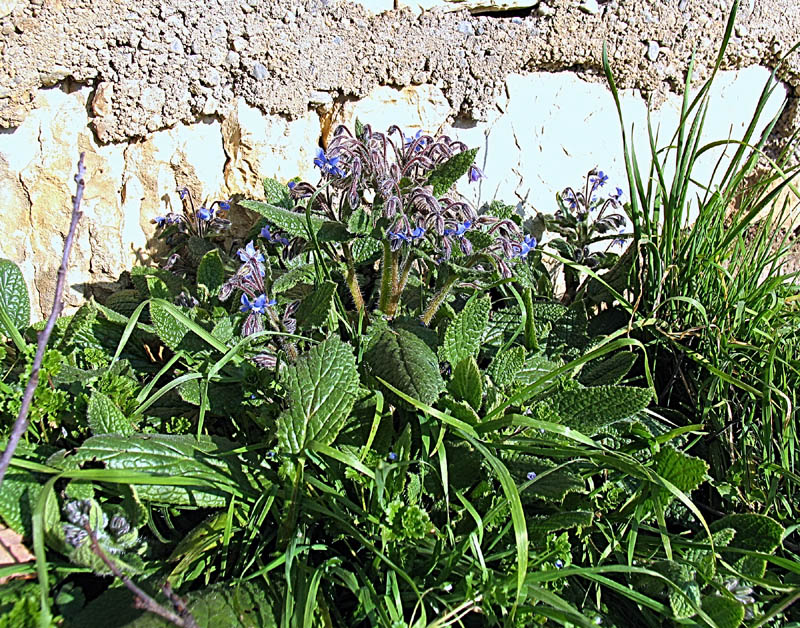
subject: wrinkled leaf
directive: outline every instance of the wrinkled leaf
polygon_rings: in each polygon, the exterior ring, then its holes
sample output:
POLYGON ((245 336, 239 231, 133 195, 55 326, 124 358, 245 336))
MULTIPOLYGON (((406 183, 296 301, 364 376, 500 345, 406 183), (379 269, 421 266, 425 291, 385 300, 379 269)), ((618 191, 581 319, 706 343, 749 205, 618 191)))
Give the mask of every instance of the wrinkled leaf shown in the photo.
POLYGON ((224 282, 225 276, 224 266, 218 251, 214 249, 205 254, 202 258, 198 267, 197 274, 197 283, 206 286, 212 295, 216 294, 224 282))
POLYGON ((293 204, 288 186, 280 183, 276 179, 263 178, 263 186, 266 203, 285 209, 292 210, 293 204))
POLYGON ((488 323, 491 301, 488 297, 480 298, 472 297, 464 307, 449 324, 445 333, 444 341, 440 350, 442 359, 454 366, 460 363, 465 358, 476 355, 488 323))
POLYGON ((133 426, 127 417, 123 414, 112 400, 102 393, 96 391, 92 393, 89 401, 87 411, 87 422, 94 435, 107 434, 119 434, 125 436, 131 435, 134 431, 133 426))
POLYGON ((480 409, 483 391, 482 380, 482 375, 474 358, 470 356, 459 363, 453 371, 452 379, 448 385, 448 389, 456 399, 465 401, 476 411, 480 409))
POLYGON ((599 386, 587 388, 561 391, 555 394, 549 399, 555 412, 562 417, 563 424, 574 429, 587 436, 594 436, 605 426, 632 415, 646 408, 652 397, 651 389, 620 386, 599 386))
POLYGON ((336 438, 351 410, 357 397, 359 379, 351 347, 337 338, 330 338, 315 347, 286 370, 285 378, 289 407, 278 417, 278 435, 280 446, 284 451, 296 454, 301 452, 313 441, 328 445, 336 438))
POLYGON ((297 321, 298 329, 306 329, 321 326, 327 319, 334 307, 334 297, 336 292, 337 284, 331 281, 325 281, 316 286, 314 291, 310 294, 300 303, 295 316, 297 321))
POLYGON ((457 154, 435 168, 430 174, 428 179, 428 183, 433 186, 433 195, 438 198, 449 190, 455 182, 465 174, 474 162, 479 149, 475 148, 457 154))
MULTIPOLYGON (((19 267, 12 261, 5 259, 0 259, 0 308, 5 310, 17 330, 22 331, 30 325, 30 302, 28 292, 23 275, 19 267)), ((10 331, 4 328, 2 321, 0 321, 0 331, 8 335, 10 331)))

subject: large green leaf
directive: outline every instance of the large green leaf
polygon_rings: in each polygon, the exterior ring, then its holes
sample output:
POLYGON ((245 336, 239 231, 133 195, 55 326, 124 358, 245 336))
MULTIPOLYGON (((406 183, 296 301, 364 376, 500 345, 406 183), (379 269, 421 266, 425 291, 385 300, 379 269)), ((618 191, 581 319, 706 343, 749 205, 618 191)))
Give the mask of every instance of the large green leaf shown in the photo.
MULTIPOLYGON (((270 223, 275 225, 278 229, 287 233, 291 236, 309 239, 306 213, 293 211, 268 203, 251 200, 239 201, 241 206, 256 212, 265 217, 270 223)), ((319 215, 310 214, 311 227, 319 242, 334 241, 345 241, 351 237, 344 224, 327 220, 319 215)))
POLYGON ((605 426, 632 415, 646 408, 652 397, 650 389, 619 386, 600 386, 588 388, 574 389, 561 391, 549 398, 556 413, 561 416, 563 424, 574 429, 587 436, 594 436, 605 426))
POLYGON ((488 297, 478 298, 473 296, 449 324, 445 333, 444 341, 440 351, 442 359, 455 366, 468 357, 476 355, 481 345, 481 341, 488 324, 491 301, 488 297))
POLYGON ((289 407, 278 417, 278 435, 281 448, 287 452, 298 454, 313 441, 329 445, 338 435, 356 400, 359 378, 352 349, 340 340, 332 337, 316 346, 285 371, 284 383, 287 390, 289 407))
POLYGON ((299 283, 306 283, 313 284, 316 272, 315 266, 312 262, 308 264, 301 264, 290 268, 278 276, 274 281, 272 285, 272 291, 273 295, 280 294, 294 287, 299 283))
POLYGON ((164 484, 135 483, 139 499, 165 504, 202 507, 221 507, 228 504, 230 493, 229 487, 237 485, 241 490, 247 483, 236 458, 228 455, 221 455, 235 446, 220 439, 158 434, 136 434, 126 437, 115 435, 100 435, 91 437, 72 453, 60 452, 47 461, 54 466, 71 469, 89 463, 95 468, 99 465, 108 470, 141 472, 162 479, 179 478, 184 481, 164 484))
MULTIPOLYGON (((372 374, 384 380, 405 394, 431 406, 436 401, 444 386, 436 356, 426 343, 413 333, 405 329, 386 329, 372 344, 365 354, 364 358, 372 374)), ((387 389, 384 393, 396 404, 405 404, 387 389)))
POLYGON ((428 183, 433 186, 433 194, 437 198, 448 191, 455 182, 465 174, 474 162, 478 149, 474 148, 457 154, 438 166, 429 174, 428 183))
POLYGON ((206 253, 202 258, 198 267, 197 274, 197 283, 206 286, 211 294, 216 294, 223 283, 225 279, 224 265, 218 251, 215 249, 206 253))
POLYGON ((333 309, 334 297, 336 292, 337 284, 331 281, 325 281, 316 286, 314 291, 305 298, 300 304, 296 313, 296 317, 298 329, 305 329, 321 326, 327 319, 333 309))
MULTIPOLYGON (((239 584, 218 584, 203 590, 193 592, 188 595, 187 607, 200 628, 276 628, 277 626, 271 605, 261 589, 251 581, 239 584)), ((153 614, 145 614, 133 622, 126 624, 126 628, 166 628, 174 625, 153 614)))
POLYGON ((89 400, 87 411, 87 422, 94 435, 107 434, 119 434, 123 436, 128 436, 134 433, 134 428, 128 418, 124 415, 110 398, 100 392, 94 391, 89 400))
POLYGON ((288 186, 270 178, 265 178, 263 181, 263 186, 266 202, 272 205, 291 210, 293 205, 288 186))
POLYGON ((732 598, 715 595, 711 595, 703 598, 702 603, 702 610, 711 617, 715 624, 720 628, 738 628, 744 620, 746 610, 743 604, 732 598))
MULTIPOLYGON (((672 483, 677 488, 685 493, 695 490, 704 480, 709 467, 707 463, 699 458, 680 452, 669 444, 659 451, 655 458, 655 470, 658 475, 672 483)), ((675 498, 667 489, 660 489, 658 495, 662 503, 667 504, 675 498)))
POLYGON ((478 366, 474 358, 470 356, 459 363, 453 371, 453 375, 452 379, 448 385, 448 389, 456 399, 465 401, 476 411, 480 409, 483 391, 482 382, 482 375, 478 366))
POLYGON ((31 519, 32 507, 40 490, 41 484, 40 480, 30 472, 12 467, 8 471, 4 479, 0 493, 0 518, 11 528, 21 534, 30 537, 32 531, 31 526, 31 519))
POLYGON ((517 375, 522 369, 525 364, 525 349, 521 346, 517 345, 499 353, 495 356, 490 365, 488 371, 490 377, 497 386, 502 388, 512 384, 517 375))
MULTIPOLYGON (((6 259, 0 259, 0 306, 6 313, 17 330, 24 330, 30 323, 30 304, 28 291, 21 271, 15 263, 6 259)), ((9 336, 10 330, 6 329, 0 319, 0 331, 9 336)))
MULTIPOLYGON (((171 349, 176 349, 189 330, 160 304, 152 302, 148 305, 153 326, 160 340, 171 349)), ((151 297, 170 300, 170 294, 168 286, 160 278, 149 275, 146 279, 148 289, 151 297)))
MULTIPOLYGON (((739 549, 748 550, 768 554, 772 553, 782 542, 784 531, 783 526, 773 519, 765 515, 749 513, 727 515, 710 525, 712 531, 728 528, 735 530, 735 536, 732 545, 739 549)), ((730 562, 735 562, 734 566, 744 575, 759 578, 763 577, 766 569, 766 560, 756 556, 745 556, 729 553, 723 553, 723 557, 730 562)))
POLYGON ((579 381, 586 386, 593 386, 617 384, 630 370, 633 366, 637 359, 637 355, 633 352, 622 351, 614 353, 610 356, 589 362, 583 368, 580 374, 579 381))

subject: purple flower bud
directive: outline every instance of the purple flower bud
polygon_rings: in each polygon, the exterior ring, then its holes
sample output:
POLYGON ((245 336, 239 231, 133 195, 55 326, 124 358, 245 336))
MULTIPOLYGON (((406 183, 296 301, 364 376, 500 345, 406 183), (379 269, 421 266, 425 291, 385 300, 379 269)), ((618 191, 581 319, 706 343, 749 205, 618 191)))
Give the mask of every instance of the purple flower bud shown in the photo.
POLYGON ((486 178, 485 174, 476 166, 474 164, 469 167, 469 179, 470 183, 474 183, 483 178, 486 178))

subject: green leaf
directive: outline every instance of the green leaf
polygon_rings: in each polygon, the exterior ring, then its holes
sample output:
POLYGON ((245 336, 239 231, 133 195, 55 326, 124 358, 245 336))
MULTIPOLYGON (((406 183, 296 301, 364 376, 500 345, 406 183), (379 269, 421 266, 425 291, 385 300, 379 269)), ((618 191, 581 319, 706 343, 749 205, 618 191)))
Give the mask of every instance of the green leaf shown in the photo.
POLYGON ((495 355, 488 369, 488 373, 494 383, 499 387, 503 388, 512 384, 519 373, 525 365, 525 349, 521 346, 517 345, 495 355))
POLYGON ((594 515, 593 511, 582 511, 566 511, 548 515, 528 516, 527 521, 529 531, 539 533, 550 532, 582 526, 588 526, 592 524, 594 515))
POLYGON ((313 284, 315 277, 315 266, 312 262, 308 264, 302 264, 291 268, 276 278, 272 285, 272 291, 273 295, 280 294, 292 288, 300 283, 306 283, 313 284))
POLYGON ((617 352, 610 356, 589 362, 582 369, 578 380, 585 386, 595 386, 616 384, 630 371, 637 359, 637 355, 632 352, 617 352))
POLYGON ((160 268, 145 266, 135 266, 130 270, 131 280, 135 287, 144 297, 151 296, 157 296, 161 298, 171 299, 171 297, 176 296, 183 290, 183 284, 179 277, 168 271, 160 268), (151 276, 160 279, 167 287, 168 289, 165 295, 159 288, 157 295, 152 294, 148 280, 151 276))
MULTIPOLYGON (((268 203, 251 200, 239 201, 241 206, 256 212, 263 216, 280 230, 285 232, 293 237, 299 237, 309 240, 306 213, 293 211, 268 203)), ((344 241, 351 237, 347 231, 346 226, 341 223, 329 221, 318 215, 310 214, 311 228, 317 236, 318 242, 335 241, 344 241)))
POLYGON ((214 249, 205 254, 200 261, 197 272, 197 283, 206 286, 211 294, 215 295, 224 282, 225 276, 224 265, 217 249, 214 249))
POLYGON ((379 241, 371 237, 362 237, 354 240, 351 246, 353 257, 354 265, 359 266, 369 262, 373 262, 379 257, 382 250, 382 245, 379 241))
POLYGON ((370 216, 363 208, 360 207, 351 213, 347 223, 348 231, 354 235, 367 235, 371 233, 373 228, 370 216))
POLYGON ((558 361, 552 361, 542 356, 533 356, 526 359, 524 366, 517 374, 515 378, 515 383, 522 386, 527 386, 538 380, 547 374, 554 371, 562 366, 562 362, 558 361))
POLYGON ((486 207, 485 213, 500 219, 510 219, 515 213, 515 207, 497 200, 492 200, 486 207))
POLYGON ((357 118, 356 118, 354 123, 355 137, 360 140, 363 139, 365 128, 363 123, 357 118))
POLYGON ((91 430, 94 435, 107 434, 119 434, 123 436, 128 436, 134 433, 134 427, 128 419, 119 409, 110 398, 100 392, 94 391, 91 396, 88 404, 87 413, 87 421, 91 430))
POLYGON ((448 385, 448 390, 456 399, 465 401, 476 411, 480 410, 483 394, 482 379, 482 375, 478 366, 474 358, 470 356, 461 361, 454 369, 452 379, 448 385))
MULTIPOLYGON (((772 553, 782 543, 784 528, 777 521, 765 515, 749 513, 727 515, 709 526, 713 532, 726 528, 735 529, 735 537, 732 545, 739 549, 748 550, 768 554, 772 553)), ((729 562, 735 561, 734 565, 743 575, 758 578, 763 577, 766 569, 766 560, 756 556, 742 556, 738 554, 722 553, 725 560, 729 562)))
POLYGON ((696 614, 695 608, 701 604, 700 590, 698 584, 692 579, 690 580, 683 580, 676 583, 680 590, 670 589, 669 596, 670 606, 676 619, 688 619, 696 614))
MULTIPOLYGON (((151 301, 149 308, 152 323, 159 338, 170 349, 176 349, 189 330, 160 304, 151 301)), ((152 298, 170 299, 169 290, 166 284, 159 277, 151 276, 146 279, 149 292, 152 298)))
POLYGON ((433 195, 438 198, 445 194, 459 178, 465 175, 474 161, 479 149, 475 148, 456 154, 445 162, 435 167, 428 177, 428 183, 433 186, 433 195))
POLYGON ((437 404, 441 410, 445 411, 453 417, 473 426, 478 424, 480 420, 474 409, 466 402, 462 401, 456 401, 446 396, 440 398, 437 404))
POLYGON ((116 435, 102 435, 90 437, 72 453, 60 452, 49 459, 47 463, 60 468, 74 468, 89 462, 95 469, 100 464, 106 474, 113 475, 111 471, 139 472, 139 481, 135 482, 138 495, 142 500, 179 506, 208 507, 223 507, 229 503, 231 484, 235 482, 241 489, 246 487, 247 483, 235 457, 222 455, 229 449, 233 449, 234 445, 221 439, 157 434, 134 434, 127 437, 116 435), (163 484, 148 484, 142 474, 165 480, 163 484))
POLYGON ((0 516, 5 523, 15 531, 29 538, 32 532, 31 523, 32 508, 39 493, 41 482, 34 474, 24 470, 11 467, 4 478, 0 495, 0 516))
MULTIPOLYGON (((373 343, 364 355, 364 360, 369 367, 372 375, 381 378, 405 394, 427 405, 432 405, 438 398, 444 386, 436 356, 426 343, 410 331, 403 329, 386 329, 373 343)), ((406 404, 390 391, 384 391, 393 404, 406 404)))
POLYGON ((266 203, 282 208, 292 210, 293 204, 288 186, 281 183, 274 179, 263 178, 263 186, 266 203))
MULTIPOLYGON (((259 587, 251 581, 239 584, 221 583, 203 590, 193 592, 188 595, 187 607, 200 628, 278 628, 271 604, 259 587)), ((128 624, 124 628, 169 628, 173 624, 153 614, 145 614, 136 620, 128 624)))
POLYGON ((208 240, 199 236, 192 236, 188 239, 187 248, 190 254, 191 261, 196 264, 199 263, 206 254, 215 249, 214 245, 208 240))
POLYGON ((594 387, 561 391, 549 398, 556 413, 563 418, 561 423, 590 437, 596 434, 604 427, 634 414, 646 408, 652 397, 651 389, 620 386, 600 386, 594 387))
MULTIPOLYGON (((5 311, 14 327, 19 331, 26 329, 30 323, 30 303, 28 291, 20 268, 13 261, 6 259, 0 259, 0 307, 5 311)), ((6 336, 10 336, 11 330, 6 329, 0 320, 0 329, 6 336)))
POLYGON ((720 628, 738 628, 743 622, 746 610, 743 604, 732 598, 713 595, 703 597, 702 604, 702 610, 709 615, 716 625, 720 628))
POLYGON ((481 345, 481 341, 488 324, 491 301, 488 297, 480 298, 473 296, 450 323, 446 330, 443 344, 440 350, 440 354, 443 360, 448 362, 453 366, 457 365, 465 358, 476 355, 481 345))
POLYGON ((307 329, 315 327, 319 327, 324 324, 334 307, 334 297, 336 292, 337 284, 331 281, 325 281, 316 286, 314 291, 301 302, 297 310, 296 315, 297 325, 298 329, 307 329))
POLYGON ((354 404, 357 396, 359 377, 351 347, 337 338, 332 337, 316 346, 286 370, 284 383, 287 390, 289 406, 278 418, 278 436, 281 447, 284 451, 296 454, 301 452, 313 441, 326 445, 332 443, 340 431, 354 404))
MULTIPOLYGON (((705 480, 709 465, 701 459, 689 455, 679 451, 669 444, 661 449, 655 457, 655 470, 658 475, 672 483, 678 489, 685 493, 693 491, 705 480)), ((671 502, 675 497, 665 489, 660 489, 658 493, 658 499, 665 505, 671 502)))

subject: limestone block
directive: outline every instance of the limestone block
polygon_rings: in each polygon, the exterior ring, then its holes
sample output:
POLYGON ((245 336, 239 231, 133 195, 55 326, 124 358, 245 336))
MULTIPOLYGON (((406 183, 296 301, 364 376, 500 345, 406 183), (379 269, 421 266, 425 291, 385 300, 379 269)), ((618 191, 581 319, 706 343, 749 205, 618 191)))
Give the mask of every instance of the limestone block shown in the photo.
MULTIPOLYGON (((440 8, 446 11, 457 11, 466 9, 474 13, 478 13, 490 11, 507 11, 531 8, 538 4, 538 0, 399 0, 398 7, 407 7, 415 12, 426 11, 435 8, 440 8)), ((395 9, 395 0, 350 0, 361 5, 373 13, 377 14, 395 9)))
MULTIPOLYGON (((470 146, 479 146, 478 165, 484 168, 487 178, 473 187, 461 182, 459 190, 472 202, 478 204, 495 198, 520 205, 528 215, 536 210, 547 213, 555 211, 555 194, 568 186, 581 185, 583 175, 596 166, 609 175, 609 191, 619 186, 629 198, 618 115, 610 92, 602 83, 588 83, 571 72, 554 73, 510 74, 506 80, 507 96, 485 125, 458 125, 451 133, 470 146)), ((728 138, 740 139, 750 121, 763 87, 771 73, 765 68, 754 67, 739 71, 721 72, 713 86, 709 111, 701 144, 728 138)), ((646 167, 649 156, 646 103, 637 90, 622 90, 620 94, 626 127, 642 167, 646 167)), ((682 98, 674 94, 663 106, 651 113, 653 129, 660 130, 658 146, 666 146, 677 126, 682 98)), ((693 178, 700 182, 708 182, 723 151, 722 146, 702 156, 694 167, 693 178)), ((781 85, 772 94, 761 118, 759 133, 779 110, 786 95, 786 87, 781 85)), ((717 176, 721 175, 736 147, 729 147, 727 156, 723 157, 717 176)), ((670 161, 666 173, 670 177, 675 168, 670 161)), ((702 190, 695 185, 691 198, 702 190)))
MULTIPOLYGON (((433 134, 442 128, 453 112, 449 103, 440 88, 430 85, 420 85, 396 89, 392 87, 382 86, 375 88, 364 99, 345 103, 343 107, 334 114, 330 130, 334 129, 340 124, 345 124, 352 130, 357 117, 363 124, 370 124, 374 130, 384 132, 393 124, 398 125, 406 135, 412 135, 418 130, 433 134)), ((324 136, 323 140, 326 145, 329 138, 324 136)))
POLYGON ((224 168, 224 181, 230 194, 240 194, 250 198, 263 198, 262 180, 266 177, 287 181, 296 176, 309 180, 315 180, 316 176, 313 170, 313 161, 318 147, 321 130, 319 117, 313 112, 291 122, 278 115, 268 115, 248 105, 240 99, 233 111, 222 123, 222 142, 229 161, 224 168))

